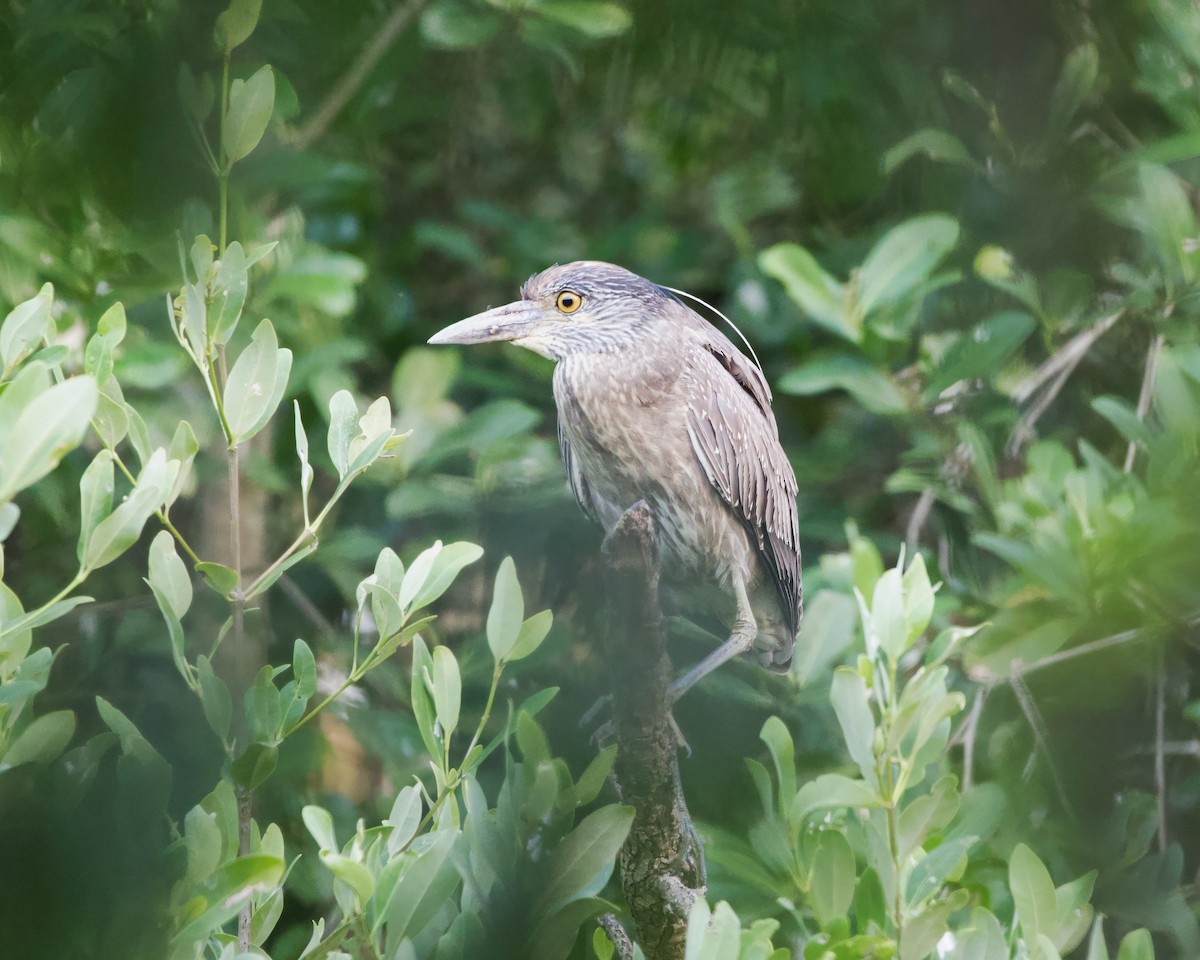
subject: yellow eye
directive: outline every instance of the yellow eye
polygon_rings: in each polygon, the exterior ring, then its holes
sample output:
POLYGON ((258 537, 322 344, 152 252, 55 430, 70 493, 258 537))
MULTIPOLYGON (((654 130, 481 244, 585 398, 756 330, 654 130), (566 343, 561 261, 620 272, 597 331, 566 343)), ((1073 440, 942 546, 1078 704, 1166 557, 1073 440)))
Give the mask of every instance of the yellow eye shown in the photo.
POLYGON ((556 302, 556 306, 563 314, 571 314, 578 310, 582 304, 582 296, 572 291, 564 290, 557 295, 556 302))

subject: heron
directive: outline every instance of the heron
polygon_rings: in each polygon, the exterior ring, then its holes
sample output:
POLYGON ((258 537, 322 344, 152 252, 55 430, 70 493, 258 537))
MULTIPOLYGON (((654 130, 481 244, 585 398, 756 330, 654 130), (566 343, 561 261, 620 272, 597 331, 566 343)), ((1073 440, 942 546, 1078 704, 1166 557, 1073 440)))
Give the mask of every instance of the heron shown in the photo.
POLYGON ((796 476, 779 440, 770 389, 760 368, 725 335, 680 299, 688 294, 655 283, 617 265, 598 261, 580 261, 551 267, 531 277, 520 289, 520 299, 454 323, 429 339, 430 344, 473 344, 507 341, 554 360, 553 391, 558 413, 558 440, 571 491, 584 512, 610 532, 628 508, 644 500, 653 511, 663 577, 694 595, 696 584, 706 585, 730 631, 728 638, 670 686, 672 701, 717 667, 740 654, 753 652, 765 667, 781 673, 788 669, 803 610, 796 476))

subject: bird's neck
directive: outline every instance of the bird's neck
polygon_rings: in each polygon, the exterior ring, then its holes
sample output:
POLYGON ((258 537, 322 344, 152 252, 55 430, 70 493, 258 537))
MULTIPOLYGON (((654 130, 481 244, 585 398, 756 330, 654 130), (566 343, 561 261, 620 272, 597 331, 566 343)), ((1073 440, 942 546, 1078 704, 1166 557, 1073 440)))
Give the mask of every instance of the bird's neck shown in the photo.
POLYGON ((619 406, 648 407, 673 393, 682 373, 682 351, 656 349, 653 344, 643 344, 606 353, 573 354, 557 363, 554 377, 556 400, 574 402, 596 410, 613 409, 619 406))

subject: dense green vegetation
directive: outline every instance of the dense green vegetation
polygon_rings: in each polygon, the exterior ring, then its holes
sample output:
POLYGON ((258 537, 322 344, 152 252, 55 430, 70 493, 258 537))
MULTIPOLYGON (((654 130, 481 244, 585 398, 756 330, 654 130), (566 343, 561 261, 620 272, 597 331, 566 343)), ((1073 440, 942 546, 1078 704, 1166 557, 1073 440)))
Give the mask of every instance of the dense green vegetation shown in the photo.
MULTIPOLYGON (((530 272, 581 257, 611 260, 721 306, 756 344, 799 483, 807 614, 790 676, 732 663, 681 700, 675 715, 692 748, 681 774, 709 864, 709 892, 693 913, 688 958, 1192 958, 1200 955, 1195 877, 1200 865, 1200 696, 1192 684, 1200 610, 1200 224, 1200 14, 1188 0, 981 3, 816 0, 810 4, 465 0, 380 4, 31 0, 0 4, 0 565, 0 906, 6 955, 69 957, 611 957, 593 917, 622 907, 611 866, 630 819, 605 784, 613 750, 597 750, 577 721, 608 680, 597 651, 599 538, 568 497, 557 453, 547 362, 512 347, 431 350, 423 341, 444 324, 510 298, 530 272)), ((677 665, 703 651, 681 642, 677 665)))

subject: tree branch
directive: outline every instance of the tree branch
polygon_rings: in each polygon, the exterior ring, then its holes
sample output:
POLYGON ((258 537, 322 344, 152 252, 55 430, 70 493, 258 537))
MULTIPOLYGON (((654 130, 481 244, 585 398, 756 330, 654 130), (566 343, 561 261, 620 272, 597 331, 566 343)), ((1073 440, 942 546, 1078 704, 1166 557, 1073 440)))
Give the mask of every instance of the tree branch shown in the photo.
POLYGON ((420 10, 425 6, 426 0, 412 0, 396 7, 362 50, 358 57, 329 92, 317 110, 296 134, 293 143, 299 149, 305 149, 322 136, 336 117, 342 111, 370 73, 420 10))
POLYGON ((611 670, 613 718, 618 749, 614 772, 621 801, 635 807, 635 819, 621 855, 621 881, 635 927, 635 938, 649 960, 678 960, 683 957, 688 913, 696 896, 702 894, 706 884, 703 854, 683 798, 679 777, 675 731, 667 693, 671 672, 658 597, 659 574, 651 510, 643 500, 629 509, 603 543, 608 616, 603 648, 611 670))

